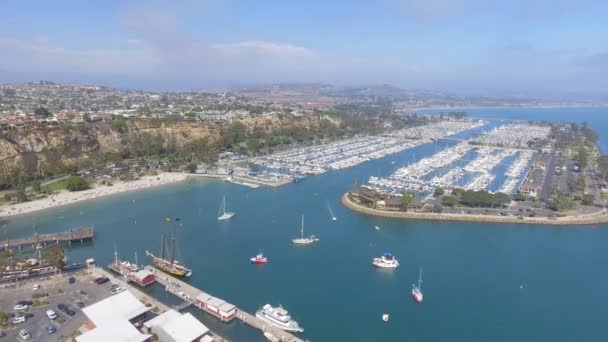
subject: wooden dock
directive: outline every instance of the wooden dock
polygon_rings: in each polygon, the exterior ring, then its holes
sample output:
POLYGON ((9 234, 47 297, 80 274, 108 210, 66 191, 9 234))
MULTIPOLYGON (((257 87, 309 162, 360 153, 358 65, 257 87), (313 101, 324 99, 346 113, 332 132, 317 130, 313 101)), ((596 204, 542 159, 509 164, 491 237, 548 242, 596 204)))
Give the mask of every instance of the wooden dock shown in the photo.
POLYGON ((66 244, 70 245, 74 242, 79 242, 90 241, 94 239, 94 227, 84 227, 86 228, 72 229, 60 233, 44 234, 40 234, 36 233, 30 237, 17 239, 7 240, 0 242, 0 250, 8 250, 15 249, 20 250, 24 248, 35 248, 39 246, 43 247, 52 244, 66 244))
MULTIPOLYGON (((197 308, 196 299, 203 291, 184 282, 151 266, 147 266, 144 268, 155 274, 157 282, 165 286, 166 291, 171 293, 185 301, 194 304, 197 308)), ((235 317, 246 324, 261 331, 262 333, 267 332, 276 337, 279 341, 288 342, 303 342, 305 341, 290 333, 277 328, 237 307, 235 317)))

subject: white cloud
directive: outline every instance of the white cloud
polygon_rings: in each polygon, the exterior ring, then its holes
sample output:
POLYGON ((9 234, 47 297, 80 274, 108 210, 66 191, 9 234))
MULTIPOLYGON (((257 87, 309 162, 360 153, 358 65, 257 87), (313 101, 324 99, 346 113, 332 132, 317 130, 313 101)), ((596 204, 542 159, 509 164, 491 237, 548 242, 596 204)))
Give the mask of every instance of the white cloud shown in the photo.
POLYGON ((238 53, 245 53, 250 52, 279 55, 289 55, 312 56, 316 54, 310 49, 305 47, 282 43, 258 41, 242 41, 242 42, 222 44, 212 44, 210 48, 238 53))

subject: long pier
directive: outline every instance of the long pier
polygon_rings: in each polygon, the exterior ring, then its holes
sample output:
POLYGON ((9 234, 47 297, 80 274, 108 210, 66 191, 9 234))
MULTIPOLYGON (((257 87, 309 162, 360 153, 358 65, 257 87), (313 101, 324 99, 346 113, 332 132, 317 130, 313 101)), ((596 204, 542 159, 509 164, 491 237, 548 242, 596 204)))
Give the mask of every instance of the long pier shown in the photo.
MULTIPOLYGON (((200 295, 205 294, 205 292, 170 275, 158 270, 151 266, 147 266, 144 268, 155 274, 155 278, 157 282, 165 286, 166 291, 167 291, 187 302, 194 304, 194 306, 199 307, 196 303, 197 298, 200 295)), ((292 334, 275 327, 251 314, 250 314, 243 310, 236 308, 235 318, 250 326, 259 330, 263 333, 271 333, 278 341, 287 342, 303 342, 305 341, 292 334)))
POLYGON ((79 242, 90 241, 94 239, 94 227, 84 227, 86 228, 72 229, 60 233, 42 234, 35 233, 31 237, 15 239, 11 239, 0 242, 0 249, 7 251, 11 249, 33 248, 40 246, 44 247, 50 244, 61 244, 66 243, 70 245, 74 242, 79 242))

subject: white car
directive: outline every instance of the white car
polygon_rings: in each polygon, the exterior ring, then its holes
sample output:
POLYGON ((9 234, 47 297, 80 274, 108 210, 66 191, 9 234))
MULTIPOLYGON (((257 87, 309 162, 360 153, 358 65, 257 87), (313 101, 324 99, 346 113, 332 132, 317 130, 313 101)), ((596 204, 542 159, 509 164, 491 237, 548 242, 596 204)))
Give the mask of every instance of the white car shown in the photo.
POLYGON ((20 331, 18 335, 21 340, 28 340, 32 337, 30 333, 26 330, 24 329, 20 331))
POLYGON ((22 323, 27 321, 25 320, 27 320, 25 316, 16 316, 18 317, 14 317, 12 321, 13 324, 17 324, 22 323))
POLYGON ((111 292, 112 295, 115 295, 124 291, 125 291, 125 288, 119 287, 112 289, 111 292))
POLYGON ((16 311, 27 310, 28 306, 23 304, 18 304, 16 305, 15 305, 13 309, 15 310, 13 311, 16 311))
POLYGON ((46 313, 47 317, 51 320, 55 320, 58 316, 53 310, 49 309, 46 313))
POLYGON ((39 284, 35 284, 32 289, 32 291, 36 291, 40 289, 40 285, 39 284))

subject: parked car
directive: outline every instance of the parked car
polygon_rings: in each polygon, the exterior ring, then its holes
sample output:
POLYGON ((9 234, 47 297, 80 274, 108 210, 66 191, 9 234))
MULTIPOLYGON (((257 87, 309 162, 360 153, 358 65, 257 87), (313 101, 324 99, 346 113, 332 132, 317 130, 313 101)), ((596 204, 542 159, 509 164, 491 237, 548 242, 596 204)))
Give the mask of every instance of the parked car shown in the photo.
POLYGON ((56 332, 56 328, 52 325, 48 325, 46 329, 47 329, 47 333, 50 334, 52 334, 56 332))
POLYGON ((70 316, 74 316, 75 315, 75 311, 71 310, 69 310, 69 309, 65 311, 66 314, 70 316))
POLYGON ((0 338, 2 338, 6 336, 6 333, 2 331, 0 331, 0 338))
POLYGON ((20 339, 26 341, 24 340, 28 340, 32 337, 30 333, 30 332, 24 329, 22 329, 19 333, 18 335, 20 339))
POLYGON ((97 283, 99 285, 103 284, 109 281, 109 278, 105 277, 101 278, 97 283))
POLYGON ((32 301, 26 300, 20 300, 22 301, 18 301, 17 304, 26 305, 26 306, 30 306, 34 303, 32 301))
POLYGON ((19 311, 26 310, 28 309, 28 306, 23 304, 18 304, 13 307, 14 312, 15 311, 19 311))
POLYGON ((68 278, 69 285, 70 284, 71 284, 75 283, 76 279, 76 278, 72 276, 68 278))
POLYGON ((79 301, 80 302, 76 302, 76 304, 79 308, 83 308, 85 305, 83 302, 79 301))
POLYGON ((36 291, 40 289, 40 285, 39 284, 35 284, 32 289, 32 291, 36 291))
POLYGON ((69 308, 64 304, 58 304, 58 306, 57 306, 59 310, 64 311, 65 311, 69 308))
POLYGON ((25 316, 18 316, 12 319, 12 324, 17 324, 22 323, 27 321, 25 320, 27 320, 25 316))
POLYGON ((53 320, 57 319, 58 316, 57 315, 53 310, 50 309, 46 311, 46 313, 47 317, 51 320, 53 320))
POLYGON ((23 316, 27 319, 29 319, 34 317, 34 314, 32 313, 27 313, 23 316))
POLYGON ((115 295, 124 291, 125 291, 125 288, 119 287, 112 289, 111 292, 112 295, 115 295))

